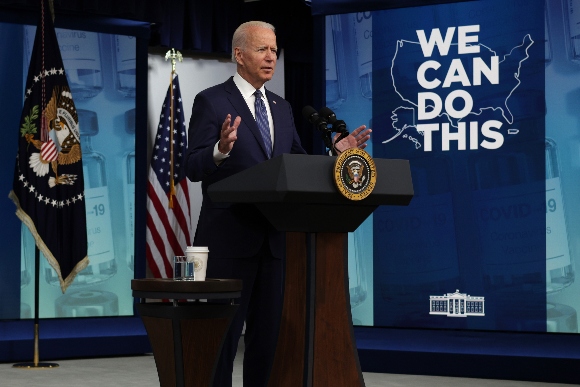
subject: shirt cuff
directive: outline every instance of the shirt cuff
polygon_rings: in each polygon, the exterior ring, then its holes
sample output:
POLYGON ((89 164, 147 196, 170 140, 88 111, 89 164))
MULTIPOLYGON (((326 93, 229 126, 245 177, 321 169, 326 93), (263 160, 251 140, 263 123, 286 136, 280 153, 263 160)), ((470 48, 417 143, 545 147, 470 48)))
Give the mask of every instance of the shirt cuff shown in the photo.
POLYGON ((229 157, 229 152, 226 154, 221 153, 218 148, 219 141, 216 143, 214 147, 213 154, 213 159, 215 164, 219 166, 223 161, 224 160, 229 157))

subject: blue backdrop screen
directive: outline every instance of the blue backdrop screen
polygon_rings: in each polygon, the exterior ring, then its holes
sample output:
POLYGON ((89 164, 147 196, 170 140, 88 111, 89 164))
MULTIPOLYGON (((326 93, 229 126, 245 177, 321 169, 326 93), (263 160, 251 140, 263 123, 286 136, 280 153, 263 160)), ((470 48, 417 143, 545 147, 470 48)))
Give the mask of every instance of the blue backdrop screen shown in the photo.
POLYGON ((326 16, 326 103, 353 129, 363 123, 373 127, 371 154, 376 158, 401 158, 410 160, 415 196, 408 207, 381 206, 350 238, 349 271, 352 311, 355 324, 379 326, 549 332, 577 332, 578 286, 574 279, 579 246, 575 236, 580 220, 580 213, 574 205, 580 186, 574 177, 580 167, 577 106, 580 81, 576 43, 579 10, 573 0, 553 1, 486 0, 326 16))
MULTIPOLYGON (((57 276, 41 252, 39 272, 39 318, 53 318, 119 316, 134 316, 133 299, 129 284, 135 276, 135 185, 136 58, 137 36, 73 29, 55 28, 68 81, 78 113, 80 126, 86 201, 89 266, 78 275, 65 294, 61 292, 57 276)), ((0 260, 0 292, 5 300, 0 308, 0 319, 25 319, 34 317, 35 275, 35 242, 27 227, 21 224, 15 214, 16 207, 7 197, 11 189, 13 168, 18 142, 18 128, 23 103, 25 82, 37 26, 0 22, 1 35, 6 38, 0 45, 0 51, 6 54, 0 64, 4 75, 0 81, 10 93, 6 93, 5 116, 8 123, 2 147, 5 169, 2 190, 6 194, 4 206, 0 206, 6 230, 1 239, 6 248, 0 260)))

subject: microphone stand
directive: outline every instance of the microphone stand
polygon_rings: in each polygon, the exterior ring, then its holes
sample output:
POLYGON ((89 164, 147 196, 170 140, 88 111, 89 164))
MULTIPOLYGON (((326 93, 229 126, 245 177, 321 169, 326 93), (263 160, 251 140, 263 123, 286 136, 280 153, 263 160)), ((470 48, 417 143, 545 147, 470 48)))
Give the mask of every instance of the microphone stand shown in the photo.
POLYGON ((333 155, 337 155, 335 144, 345 138, 349 135, 346 124, 343 120, 338 120, 335 114, 332 110, 327 107, 324 107, 320 110, 319 115, 322 116, 326 123, 330 123, 331 128, 326 127, 330 139, 330 132, 340 133, 340 135, 329 148, 331 149, 333 155))
POLYGON ((336 156, 336 152, 334 148, 334 143, 333 145, 331 136, 332 132, 327 126, 324 130, 321 130, 322 134, 322 137, 326 147, 331 150, 333 156, 336 156))
POLYGON ((332 155, 336 156, 336 153, 334 149, 334 145, 332 141, 332 130, 331 128, 325 120, 321 119, 318 120, 314 122, 312 122, 316 129, 321 132, 321 135, 323 140, 326 147, 332 151, 332 155))

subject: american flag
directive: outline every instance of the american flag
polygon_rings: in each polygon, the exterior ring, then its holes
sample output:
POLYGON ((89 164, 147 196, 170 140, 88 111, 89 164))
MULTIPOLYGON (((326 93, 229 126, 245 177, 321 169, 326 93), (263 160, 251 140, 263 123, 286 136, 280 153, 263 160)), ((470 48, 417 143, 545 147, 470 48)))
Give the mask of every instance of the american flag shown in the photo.
POLYGON ((190 232, 191 228, 190 203, 187 179, 181 164, 187 148, 187 133, 179 87, 178 76, 174 75, 166 96, 161 112, 150 165, 147 193, 146 255, 150 270, 155 278, 173 278, 172 263, 173 257, 177 255, 184 255, 185 248, 191 244, 190 232), (173 96, 173 126, 171 120, 171 104, 173 96), (175 194, 171 196, 172 178, 175 189, 175 194), (173 158, 171 153, 173 148, 173 158))

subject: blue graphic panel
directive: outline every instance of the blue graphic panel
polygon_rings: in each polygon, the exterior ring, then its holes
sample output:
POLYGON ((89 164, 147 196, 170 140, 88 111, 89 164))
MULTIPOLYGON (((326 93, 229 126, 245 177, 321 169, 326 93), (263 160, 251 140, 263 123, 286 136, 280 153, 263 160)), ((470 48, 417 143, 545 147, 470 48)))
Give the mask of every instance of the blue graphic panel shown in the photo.
MULTIPOLYGON (((57 28, 56 32, 68 80, 78 113, 83 157, 83 171, 85 187, 89 266, 78 274, 64 296, 55 286, 58 282, 55 272, 41 253, 40 318, 50 318, 120 316, 133 316, 133 300, 126 286, 134 276, 134 257, 135 139, 135 94, 136 40, 134 36, 121 35, 57 28)), ((27 68, 36 26, 24 26, 25 55, 23 62, 27 68)), ((29 260, 34 253, 34 243, 29 232, 23 226, 22 241, 22 256, 29 260)), ((31 300, 34 286, 23 288, 21 295, 22 301, 31 300)), ((27 317, 24 309, 20 317, 27 317)))
MULTIPOLYGON (((56 273, 41 253, 39 288, 39 318, 53 318, 116 316, 134 316, 133 299, 128 283, 134 278, 135 178, 136 36, 56 28, 56 32, 68 82, 78 111, 84 172, 90 265, 78 275, 65 294, 61 291, 56 273)), ((4 208, 6 227, 3 237, 5 252, 0 259, 0 266, 4 275, 1 288, 6 300, 0 308, 0 319, 26 319, 34 317, 35 275, 35 244, 32 235, 14 214, 15 206, 8 198, 12 179, 6 172, 4 190, 6 197, 4 208)), ((0 23, 0 31, 5 40, 0 46, 5 58, 0 65, 6 75, 1 81, 10 96, 5 104, 8 123, 4 148, 5 166, 14 165, 20 116, 24 94, 24 85, 37 26, 0 23)), ((14 169, 5 168, 11 175, 14 169)))
POLYGON ((410 159, 416 194, 408 208, 382 207, 349 237, 349 276, 353 324, 577 333, 580 285, 574 278, 580 256, 580 207, 574 204, 580 193, 580 137, 578 133, 580 118, 580 4, 579 0, 489 1, 485 0, 415 8, 326 16, 326 103, 352 130, 362 123, 373 127, 373 144, 366 149, 375 157, 410 159), (446 41, 449 26, 455 28, 446 41), (477 43, 479 52, 471 52, 477 43))
POLYGON ((381 207, 374 215, 374 325, 384 326, 532 331, 546 331, 546 298, 552 287, 552 273, 547 268, 547 215, 559 207, 546 197, 546 155, 551 152, 545 129, 545 9, 543 1, 528 1, 524 13, 518 1, 481 1, 373 12, 372 71, 373 147, 374 157, 409 159, 416 193, 409 207, 381 207), (442 305, 446 305, 445 315, 440 315, 442 305))

